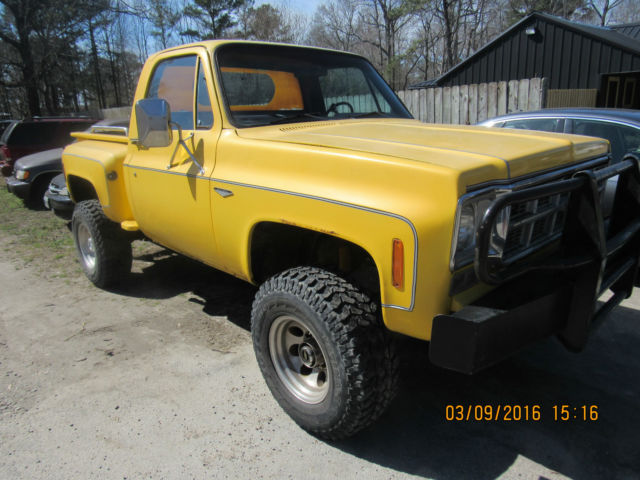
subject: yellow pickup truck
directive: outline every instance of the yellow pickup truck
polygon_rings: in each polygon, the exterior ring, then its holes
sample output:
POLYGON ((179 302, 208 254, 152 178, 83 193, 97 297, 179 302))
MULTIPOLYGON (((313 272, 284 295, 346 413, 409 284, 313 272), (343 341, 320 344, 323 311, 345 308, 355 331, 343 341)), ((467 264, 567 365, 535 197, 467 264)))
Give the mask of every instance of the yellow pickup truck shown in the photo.
POLYGON ((299 425, 324 439, 349 436, 370 424, 386 409, 396 392, 398 360, 393 345, 397 333, 428 341, 430 361, 445 368, 473 374, 536 340, 556 334, 572 350, 582 349, 593 326, 634 289, 640 250, 640 170, 635 157, 610 166, 608 142, 588 137, 446 125, 424 125, 415 119, 365 58, 343 52, 276 44, 230 41, 210 41, 168 49, 150 57, 141 73, 129 127, 77 133, 77 142, 64 149, 63 160, 67 186, 76 204, 71 227, 81 264, 91 282, 102 288, 119 281, 132 267, 131 238, 143 237, 259 286, 252 309, 252 335, 256 358, 268 386, 281 406, 299 425), (607 177, 620 176, 613 215, 603 218, 600 195, 607 177), (607 290, 614 292, 606 303, 596 301, 607 290))

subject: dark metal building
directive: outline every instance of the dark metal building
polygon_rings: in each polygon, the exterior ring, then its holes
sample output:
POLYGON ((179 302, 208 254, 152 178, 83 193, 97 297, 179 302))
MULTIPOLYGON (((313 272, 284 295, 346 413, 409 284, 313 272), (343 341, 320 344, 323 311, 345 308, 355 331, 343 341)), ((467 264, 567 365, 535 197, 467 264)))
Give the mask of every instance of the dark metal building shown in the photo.
POLYGON ((640 24, 625 24, 621 25, 616 25, 609 27, 614 30, 625 35, 633 38, 640 41, 640 24))
POLYGON ((438 78, 414 85, 410 88, 425 88, 473 84, 545 77, 550 91, 581 91, 592 94, 594 106, 634 108, 640 108, 640 24, 621 25, 614 27, 601 27, 583 24, 542 13, 533 13, 514 25, 474 54, 438 78))

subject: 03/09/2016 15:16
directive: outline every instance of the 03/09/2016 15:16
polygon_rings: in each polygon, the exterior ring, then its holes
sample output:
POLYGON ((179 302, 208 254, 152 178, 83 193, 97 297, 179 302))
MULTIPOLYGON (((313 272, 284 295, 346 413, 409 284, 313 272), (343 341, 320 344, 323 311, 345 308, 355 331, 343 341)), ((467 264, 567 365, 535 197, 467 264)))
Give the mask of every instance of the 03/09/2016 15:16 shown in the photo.
MULTIPOLYGON (((445 406, 445 421, 502 421, 506 422, 541 421, 546 417, 543 410, 548 410, 539 405, 484 405, 480 404, 460 405, 449 405, 445 406)), ((550 410, 554 421, 569 421, 573 420, 590 421, 597 421, 599 416, 597 405, 586 405, 573 406, 566 404, 552 406, 550 410)))

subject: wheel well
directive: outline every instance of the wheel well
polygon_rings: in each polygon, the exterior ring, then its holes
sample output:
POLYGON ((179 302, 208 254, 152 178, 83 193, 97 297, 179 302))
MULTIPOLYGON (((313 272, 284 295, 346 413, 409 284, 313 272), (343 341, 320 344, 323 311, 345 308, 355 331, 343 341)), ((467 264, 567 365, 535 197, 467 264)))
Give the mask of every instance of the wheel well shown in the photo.
POLYGON ((32 179, 28 194, 24 199, 25 205, 34 209, 41 209, 44 207, 43 198, 45 193, 49 186, 51 179, 57 174, 54 172, 42 172, 32 179))
POLYGON ((71 175, 70 174, 67 178, 68 187, 73 199, 76 203, 86 200, 98 199, 98 196, 96 190, 90 182, 83 178, 71 175))
POLYGON ((38 175, 33 181, 31 189, 32 194, 36 193, 38 189, 42 186, 43 183, 46 183, 47 187, 53 178, 61 172, 54 172, 48 171, 50 172, 45 172, 38 175))
POLYGON ((372 256, 361 247, 353 243, 331 235, 289 225, 263 221, 254 228, 251 240, 251 270, 254 281, 261 283, 273 275, 296 266, 314 266, 333 272, 346 279, 367 293, 373 298, 379 299, 380 289, 378 271, 372 256))

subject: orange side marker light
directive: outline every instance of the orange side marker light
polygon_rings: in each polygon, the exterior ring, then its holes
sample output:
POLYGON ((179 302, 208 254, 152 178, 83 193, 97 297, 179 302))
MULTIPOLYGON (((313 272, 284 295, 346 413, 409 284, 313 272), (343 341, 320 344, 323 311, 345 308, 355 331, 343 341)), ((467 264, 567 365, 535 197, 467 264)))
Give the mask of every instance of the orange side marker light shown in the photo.
POLYGON ((393 286, 399 289, 402 289, 404 285, 404 249, 402 241, 398 239, 394 239, 393 242, 392 265, 392 282, 393 286))

